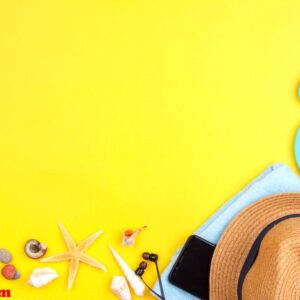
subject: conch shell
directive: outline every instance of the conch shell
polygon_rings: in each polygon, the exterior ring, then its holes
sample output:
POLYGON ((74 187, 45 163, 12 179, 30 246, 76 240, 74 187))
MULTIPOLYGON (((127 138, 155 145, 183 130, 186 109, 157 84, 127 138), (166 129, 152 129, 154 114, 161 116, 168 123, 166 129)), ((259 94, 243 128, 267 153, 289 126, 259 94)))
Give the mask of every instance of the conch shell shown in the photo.
POLYGON ((136 230, 131 230, 131 229, 123 231, 122 236, 122 245, 131 246, 135 243, 135 240, 137 236, 141 231, 147 227, 148 226, 144 226, 136 230))
POLYGON ((131 294, 126 280, 124 276, 114 276, 110 287, 113 293, 121 300, 131 300, 131 294))
POLYGON ((144 294, 145 286, 141 279, 140 279, 128 265, 120 256, 110 245, 109 247, 116 261, 120 267, 122 271, 125 276, 131 287, 134 291, 136 295, 142 297, 144 294))
POLYGON ((55 270, 45 267, 47 268, 40 268, 34 269, 28 281, 28 284, 32 285, 34 287, 39 288, 45 285, 46 285, 55 279, 58 278, 58 275, 55 270))

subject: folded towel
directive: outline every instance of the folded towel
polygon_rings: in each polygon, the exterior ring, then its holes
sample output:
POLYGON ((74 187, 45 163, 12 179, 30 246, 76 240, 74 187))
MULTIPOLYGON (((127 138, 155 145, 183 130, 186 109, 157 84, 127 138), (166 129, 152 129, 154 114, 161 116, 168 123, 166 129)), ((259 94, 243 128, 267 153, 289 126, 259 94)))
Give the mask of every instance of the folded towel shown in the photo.
MULTIPOLYGON (((193 233, 216 245, 220 237, 227 226, 236 215, 249 205, 258 200, 267 196, 280 193, 293 192, 300 192, 300 178, 285 165, 280 163, 272 165, 268 168, 237 195, 227 202, 200 227, 200 228, 193 233)), ((164 271, 162 275, 162 280, 164 288, 165 294, 167 300, 197 300, 198 298, 184 291, 169 283, 168 276, 179 254, 182 247, 181 247, 172 258, 170 263, 164 271)), ((156 292, 160 293, 158 281, 153 288, 156 292)))

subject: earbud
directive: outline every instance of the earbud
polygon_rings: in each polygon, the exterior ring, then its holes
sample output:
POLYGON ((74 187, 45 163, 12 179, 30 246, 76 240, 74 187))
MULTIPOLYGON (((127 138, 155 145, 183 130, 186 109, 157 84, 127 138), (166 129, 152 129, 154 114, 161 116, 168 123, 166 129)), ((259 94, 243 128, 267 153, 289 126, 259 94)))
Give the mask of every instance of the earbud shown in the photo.
POLYGON ((142 255, 143 259, 152 261, 153 262, 157 262, 158 260, 158 255, 154 253, 144 252, 142 255))
POLYGON ((143 261, 138 265, 140 266, 136 269, 135 273, 137 276, 141 276, 143 275, 145 270, 147 267, 147 263, 144 261, 143 261))
POLYGON ((144 269, 144 271, 147 267, 147 262, 143 261, 142 261, 139 266, 139 268, 144 269))
POLYGON ((139 268, 136 269, 135 274, 138 276, 142 276, 144 273, 144 269, 143 269, 139 267, 139 268))
POLYGON ((160 274, 158 266, 158 255, 154 253, 144 252, 142 255, 143 259, 148 260, 152 262, 154 262, 156 269, 159 283, 161 292, 161 294, 160 298, 164 300, 165 300, 165 296, 164 291, 160 274))
POLYGON ((155 265, 158 278, 161 292, 161 296, 157 293, 147 285, 142 276, 144 274, 145 270, 147 267, 147 263, 146 261, 142 261, 139 265, 140 266, 136 269, 135 274, 140 277, 149 290, 159 298, 163 300, 166 300, 165 297, 160 274, 158 267, 157 260, 158 262, 158 255, 154 253, 145 252, 142 254, 142 258, 149 261, 154 262, 155 265))

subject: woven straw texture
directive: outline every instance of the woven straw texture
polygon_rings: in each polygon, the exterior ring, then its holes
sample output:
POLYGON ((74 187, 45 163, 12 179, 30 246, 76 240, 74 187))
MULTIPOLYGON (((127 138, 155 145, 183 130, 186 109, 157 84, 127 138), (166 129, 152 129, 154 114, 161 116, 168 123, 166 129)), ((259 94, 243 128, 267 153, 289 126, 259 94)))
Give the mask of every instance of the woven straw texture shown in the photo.
MULTIPOLYGON (((280 218, 288 215, 300 213, 300 193, 290 193, 271 196, 257 202, 246 209, 233 220, 222 236, 216 248, 212 261, 210 276, 210 300, 234 300, 238 299, 237 289, 239 276, 244 263, 252 245, 259 234, 267 225, 280 218)), ((262 242, 258 257, 246 277, 243 287, 243 300, 257 299, 300 299, 300 220, 296 219, 289 219, 277 225, 270 231, 262 242), (282 236, 278 235, 281 231, 282 236)))

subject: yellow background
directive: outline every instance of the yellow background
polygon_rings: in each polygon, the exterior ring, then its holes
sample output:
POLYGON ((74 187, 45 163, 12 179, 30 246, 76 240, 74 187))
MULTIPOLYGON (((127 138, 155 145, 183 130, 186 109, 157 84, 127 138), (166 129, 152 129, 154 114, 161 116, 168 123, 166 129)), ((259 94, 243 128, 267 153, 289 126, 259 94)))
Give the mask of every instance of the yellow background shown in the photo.
MULTIPOLYGON (((0 288, 12 288, 13 299, 90 299, 115 299, 108 289, 112 276, 120 272, 107 248, 111 243, 133 268, 138 265, 142 251, 148 250, 160 253, 160 267, 166 266, 175 249, 207 218, 225 201, 271 163, 279 161, 286 162, 296 171, 292 147, 294 135, 300 123, 300 105, 296 95, 300 72, 300 2, 295 0, 245 1, 175 1, 111 0, 107 1, 35 0, 3 0, 0 4, 0 171, 1 226, 0 247, 7 247, 15 254, 14 262, 23 274, 19 281, 8 282, 0 277, 0 288), (26 281, 32 269, 44 264, 28 259, 23 252, 23 245, 28 238, 36 238, 49 245, 48 255, 62 252, 65 247, 57 226, 62 221, 77 241, 102 228, 106 232, 87 252, 108 266, 108 274, 82 265, 72 291, 66 289, 68 263, 47 264, 59 272, 61 278, 39 290, 27 286, 26 281), (136 228, 143 225, 149 225, 132 249, 120 246, 120 234, 123 229, 136 228)), ((145 276, 153 284, 155 272, 152 265, 145 276)))

